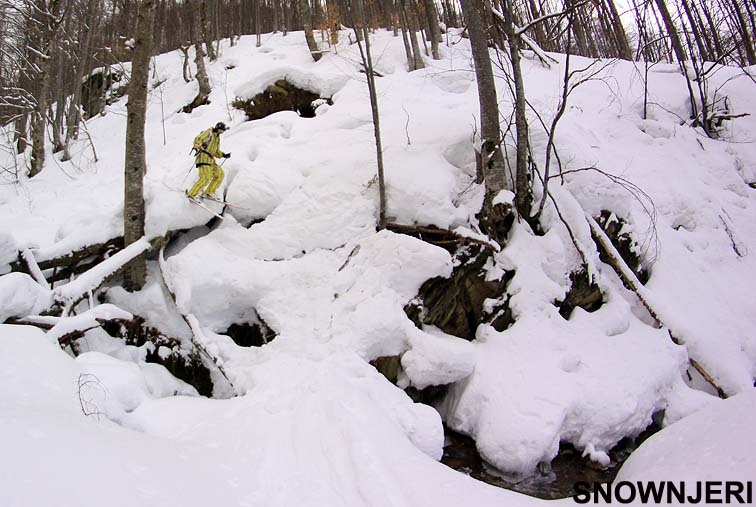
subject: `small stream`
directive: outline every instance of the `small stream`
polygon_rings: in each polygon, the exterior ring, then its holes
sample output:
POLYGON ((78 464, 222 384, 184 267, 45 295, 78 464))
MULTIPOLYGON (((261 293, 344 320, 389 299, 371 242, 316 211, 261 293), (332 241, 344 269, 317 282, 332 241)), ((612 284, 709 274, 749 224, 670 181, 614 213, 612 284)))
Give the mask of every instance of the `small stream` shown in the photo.
POLYGON ((608 467, 604 468, 586 458, 580 457, 582 453, 569 444, 562 443, 558 454, 549 466, 541 467, 532 475, 523 479, 508 479, 505 474, 496 470, 482 459, 476 448, 475 441, 471 438, 455 432, 444 426, 446 441, 441 462, 452 468, 469 476, 492 485, 543 499, 556 499, 572 497, 575 493, 574 484, 579 481, 605 483, 613 480, 622 464, 643 441, 661 428, 653 423, 648 429, 635 439, 624 438, 609 453, 612 462, 608 467))

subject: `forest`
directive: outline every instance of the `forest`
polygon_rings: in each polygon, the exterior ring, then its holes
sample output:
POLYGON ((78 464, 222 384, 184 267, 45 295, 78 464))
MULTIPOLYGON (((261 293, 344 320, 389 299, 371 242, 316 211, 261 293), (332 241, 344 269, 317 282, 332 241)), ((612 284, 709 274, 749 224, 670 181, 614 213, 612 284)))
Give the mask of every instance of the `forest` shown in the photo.
POLYGON ((756 213, 756 6, 742 0, 0 0, 0 429, 0 504, 5 505, 423 505, 520 505, 573 502, 579 484, 668 481, 751 481, 756 458, 752 429, 756 415, 756 213))

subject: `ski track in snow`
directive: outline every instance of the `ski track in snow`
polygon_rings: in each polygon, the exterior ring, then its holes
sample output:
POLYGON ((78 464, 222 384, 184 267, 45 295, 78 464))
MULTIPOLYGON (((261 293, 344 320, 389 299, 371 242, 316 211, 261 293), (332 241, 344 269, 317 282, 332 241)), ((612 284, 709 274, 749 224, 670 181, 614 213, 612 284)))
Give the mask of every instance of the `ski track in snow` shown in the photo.
MULTIPOLYGON (((682 382, 688 355, 663 332, 652 327, 645 311, 595 253, 589 258, 607 302, 591 315, 579 309, 565 322, 552 303, 563 297, 579 258, 550 203, 545 210, 546 235, 538 238, 517 224, 493 271, 518 268, 509 288, 516 325, 501 333, 483 325, 471 343, 433 329, 416 329, 402 309, 426 279, 451 274, 451 258, 444 250, 406 236, 374 230, 377 213, 373 135, 366 85, 358 72, 356 50, 342 42, 336 52, 313 64, 301 32, 267 36, 261 49, 247 36, 208 67, 213 87, 210 104, 186 114, 176 112, 196 94, 196 84, 182 82, 178 51, 155 57, 164 90, 150 92, 147 125, 147 240, 176 229, 192 229, 168 250, 165 268, 180 312, 198 319, 207 350, 221 361, 241 397, 207 400, 157 365, 144 363, 146 348, 126 347, 100 330, 88 331, 81 356, 72 361, 39 330, 0 325, 0 401, 0 448, 14 463, 0 472, 0 502, 4 505, 96 505, 106 496, 113 505, 529 505, 541 501, 485 485, 438 464, 444 443, 439 411, 452 428, 475 437, 482 456, 504 471, 526 474, 555 455, 560 441, 568 441, 600 463, 618 439, 641 432, 660 409, 670 424, 702 408, 715 414, 722 402, 682 382), (226 198, 240 206, 226 208, 223 222, 204 228, 212 215, 172 189, 189 186, 195 178, 189 148, 196 134, 219 120, 233 126, 220 143, 233 157, 224 165, 226 198), (250 97, 282 78, 332 97, 334 104, 320 106, 313 120, 284 111, 250 123, 225 101, 250 97), (413 402, 366 363, 374 358, 402 354, 403 383, 418 386, 455 383, 438 411, 413 402), (231 323, 254 322, 261 317, 279 336, 263 348, 240 348, 222 333, 231 323), (80 403, 102 414, 84 418, 80 403), (44 478, 45 489, 34 486, 33 478, 44 478)), ((607 208, 626 221, 653 273, 647 287, 691 352, 730 393, 751 391, 756 373, 756 264, 756 193, 745 184, 756 180, 756 115, 732 121, 724 141, 711 141, 678 121, 686 115, 683 78, 662 63, 652 68, 650 118, 640 119, 643 85, 633 65, 623 61, 606 69, 607 80, 590 82, 575 89, 555 140, 565 170, 593 166, 637 184, 651 199, 635 196, 595 171, 575 172, 550 184, 582 245, 593 248, 583 209, 595 216, 607 208)), ((467 40, 441 49, 443 59, 418 72, 405 73, 402 40, 378 31, 374 44, 383 135, 389 214, 396 222, 466 228, 481 204, 481 192, 470 185, 474 174, 472 135, 478 105, 467 40)), ((74 142, 71 162, 49 162, 41 174, 17 187, 0 185, 0 264, 13 261, 17 250, 29 248, 39 262, 121 234, 125 97, 87 124, 101 160, 95 163, 86 141, 74 142)), ((150 264, 146 289, 134 296, 116 287, 108 291, 108 301, 187 343, 192 332, 167 299, 155 262, 150 264)), ((0 318, 35 313, 49 301, 50 292, 23 274, 0 276, 0 318)), ((549 119, 559 100, 562 69, 524 60, 528 98, 549 119)), ((753 85, 744 77, 723 86, 737 112, 754 112, 753 85)), ((532 127, 533 149, 542 168, 546 134, 532 127)), ((233 395, 215 371, 216 396, 233 395)), ((741 71, 723 68, 714 78, 721 83, 741 71)), ((753 403, 742 402, 745 421, 756 417, 753 403)), ((511 107, 502 81, 498 82, 503 108, 511 107)), ((728 473, 727 463, 717 461, 718 473, 728 473)), ((575 69, 590 60, 573 56, 575 69)), ((208 208, 221 213, 222 204, 207 202, 208 208)))

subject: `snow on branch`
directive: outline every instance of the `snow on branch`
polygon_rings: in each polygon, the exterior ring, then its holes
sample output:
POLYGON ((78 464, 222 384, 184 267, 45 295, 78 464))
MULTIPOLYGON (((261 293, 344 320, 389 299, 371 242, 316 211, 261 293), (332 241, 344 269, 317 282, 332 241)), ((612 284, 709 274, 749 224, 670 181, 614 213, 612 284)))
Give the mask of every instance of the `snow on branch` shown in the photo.
POLYGON ((81 337, 85 332, 98 327, 104 322, 116 320, 132 320, 134 315, 111 304, 102 304, 76 316, 59 318, 47 334, 48 338, 55 343, 63 343, 81 337))
POLYGON ((111 257, 98 264, 91 269, 87 271, 70 283, 54 288, 54 296, 56 300, 66 302, 76 301, 88 293, 96 289, 109 277, 116 273, 134 258, 150 249, 151 245, 147 239, 143 237, 125 248, 111 257))
MULTIPOLYGON (((522 32, 531 26, 527 24, 525 28, 521 28, 514 24, 513 23, 515 34, 520 37, 524 44, 528 46, 535 54, 545 66, 550 67, 549 60, 554 63, 558 63, 558 61, 552 57, 548 56, 533 39, 522 32)), ((501 22, 505 22, 505 17, 501 12, 491 5, 490 9, 493 15, 501 22)))
POLYGON ((27 265, 30 273, 34 280, 42 286, 49 290, 50 286, 45 278, 31 251, 27 248, 24 248, 20 253, 21 257, 27 265))

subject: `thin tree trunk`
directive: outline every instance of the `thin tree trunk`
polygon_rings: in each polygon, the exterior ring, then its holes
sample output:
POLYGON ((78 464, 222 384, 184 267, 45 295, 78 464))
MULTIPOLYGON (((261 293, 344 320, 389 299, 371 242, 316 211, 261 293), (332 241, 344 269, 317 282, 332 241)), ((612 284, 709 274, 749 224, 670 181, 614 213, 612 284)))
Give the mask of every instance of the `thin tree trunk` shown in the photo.
POLYGON ((46 58, 41 58, 37 60, 38 72, 36 76, 37 84, 37 104, 32 114, 31 121, 32 152, 31 155, 31 165, 28 176, 33 177, 41 172, 45 161, 45 137, 46 117, 50 84, 51 62, 49 56, 46 58))
POLYGON ((509 45, 515 88, 515 120, 517 144, 516 149, 516 174, 515 189, 517 209, 521 216, 529 218, 533 200, 531 186, 531 176, 529 171, 528 158, 529 138, 526 111, 527 106, 521 67, 520 44, 520 37, 515 33, 511 0, 506 0, 506 8, 504 28, 509 45))
POLYGON ((210 60, 211 61, 215 61, 217 57, 212 41, 208 16, 207 0, 200 0, 200 23, 202 34, 202 39, 204 42, 207 49, 207 54, 210 60))
MULTIPOLYGON (((143 193, 143 182, 146 171, 145 140, 145 122, 147 102, 147 93, 153 33, 152 29, 155 15, 155 0, 140 0, 137 17, 137 26, 132 65, 131 80, 128 87, 127 122, 125 156, 124 229, 124 242, 127 247, 145 235, 145 205, 143 193)), ((139 290, 144 286, 146 275, 146 255, 141 254, 127 264, 124 270, 124 287, 131 292, 139 290)))
POLYGON ((441 39, 441 35, 439 26, 438 15, 436 10, 436 6, 433 0, 423 0, 424 8, 429 28, 429 34, 431 41, 431 46, 432 56, 435 61, 440 59, 438 47, 438 44, 441 39))
POLYGON ((690 7, 687 0, 682 0, 682 5, 686 15, 693 34, 693 38, 697 45, 699 51, 700 57, 702 61, 706 61, 709 56, 704 45, 704 40, 699 31, 696 20, 693 15, 690 7))
POLYGON ((417 39, 417 35, 413 17, 413 10, 411 6, 407 6, 407 0, 401 0, 402 5, 402 9, 405 19, 406 24, 409 30, 408 34, 412 48, 414 69, 415 70, 421 69, 425 67, 419 47, 419 43, 417 39))
POLYGON ((613 0, 606 0, 611 16, 611 22, 614 34, 617 41, 619 57, 626 60, 632 61, 632 54, 625 30, 615 4, 613 0))
POLYGON ((408 28, 405 15, 404 8, 400 6, 399 8, 400 12, 400 19, 403 42, 407 59, 408 71, 415 71, 415 60, 412 52, 412 48, 409 39, 408 32, 408 28))
POLYGON ((742 44, 744 48, 748 64, 749 65, 756 65, 756 53, 754 49, 753 43, 749 35, 748 28, 743 13, 737 0, 732 0, 733 8, 738 23, 742 44))
POLYGON ((671 41, 672 47, 678 60, 682 65, 687 59, 687 54, 682 45, 677 29, 674 24, 666 4, 664 0, 654 0, 671 41))
POLYGON ((310 7, 309 0, 299 0, 300 12, 302 18, 305 34, 306 41, 311 55, 316 62, 320 60, 322 56, 315 40, 313 33, 312 16, 312 12, 310 7))
POLYGON ((256 43, 256 47, 261 47, 261 12, 260 5, 262 0, 255 0, 255 21, 256 43))
POLYGON ((368 87, 369 91, 374 132, 376 152, 379 193, 379 211, 378 230, 383 230, 386 226, 386 197, 380 123, 377 95, 370 45, 369 33, 365 25, 365 18, 363 0, 356 0, 357 10, 356 16, 360 21, 360 26, 354 28, 355 32, 361 29, 365 46, 364 50, 359 36, 357 42, 366 72, 368 87))

